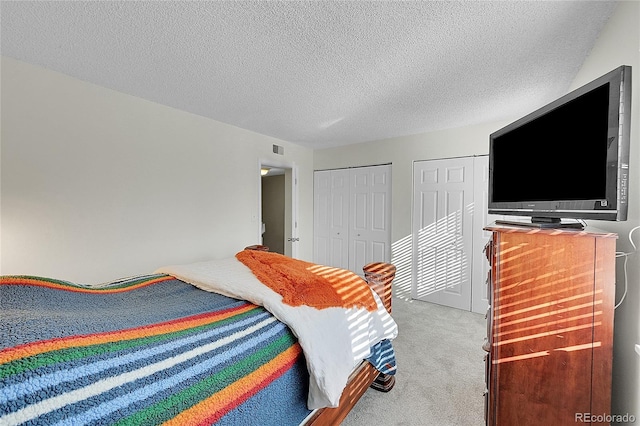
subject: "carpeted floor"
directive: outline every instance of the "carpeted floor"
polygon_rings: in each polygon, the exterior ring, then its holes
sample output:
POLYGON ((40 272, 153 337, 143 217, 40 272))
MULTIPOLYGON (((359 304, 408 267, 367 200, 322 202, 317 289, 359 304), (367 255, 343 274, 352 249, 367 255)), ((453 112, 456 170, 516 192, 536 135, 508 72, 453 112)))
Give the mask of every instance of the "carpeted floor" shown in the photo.
POLYGON ((481 347, 486 331, 486 321, 482 315, 420 301, 411 301, 393 298, 393 316, 399 327, 399 336, 394 342, 398 367, 395 386, 388 394, 369 389, 343 422, 341 426, 358 426, 374 424, 385 425, 480 426, 484 425, 484 352, 481 347))

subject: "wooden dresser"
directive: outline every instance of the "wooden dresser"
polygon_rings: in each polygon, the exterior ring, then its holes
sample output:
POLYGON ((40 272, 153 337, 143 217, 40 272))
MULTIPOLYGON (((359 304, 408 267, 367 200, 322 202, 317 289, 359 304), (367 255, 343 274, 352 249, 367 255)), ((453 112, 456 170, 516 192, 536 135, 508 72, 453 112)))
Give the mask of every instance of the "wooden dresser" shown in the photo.
POLYGON ((607 417, 610 413, 611 399, 613 328, 615 289, 615 252, 616 234, 575 230, 537 229, 496 225, 484 228, 492 232, 492 238, 485 250, 492 267, 488 278, 490 305, 487 315, 486 368, 486 423, 491 426, 564 425, 585 423, 608 424, 607 417))

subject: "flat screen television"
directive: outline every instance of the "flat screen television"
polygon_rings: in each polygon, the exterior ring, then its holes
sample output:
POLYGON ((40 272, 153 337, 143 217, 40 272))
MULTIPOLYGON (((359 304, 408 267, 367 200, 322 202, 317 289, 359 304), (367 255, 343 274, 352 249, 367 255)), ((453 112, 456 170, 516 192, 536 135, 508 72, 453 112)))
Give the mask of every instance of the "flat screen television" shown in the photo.
POLYGON ((514 221, 515 224, 542 227, 582 227, 581 220, 588 219, 614 221, 625 221, 627 216, 631 104, 631 66, 621 66, 497 131, 490 135, 489 164, 488 210, 489 214, 525 216, 530 222, 514 221))

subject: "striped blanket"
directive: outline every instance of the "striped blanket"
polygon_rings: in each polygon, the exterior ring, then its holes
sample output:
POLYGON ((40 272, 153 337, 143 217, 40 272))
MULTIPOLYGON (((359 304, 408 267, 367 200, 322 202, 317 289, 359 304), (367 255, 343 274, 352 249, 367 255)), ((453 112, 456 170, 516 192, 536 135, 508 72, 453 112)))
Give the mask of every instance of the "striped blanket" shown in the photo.
MULTIPOLYGON (((397 325, 388 313, 379 297, 363 282, 355 285, 353 273, 341 269, 305 263, 303 268, 295 268, 294 279, 290 282, 272 286, 265 283, 237 257, 183 265, 166 266, 155 271, 172 275, 201 289, 248 301, 265 308, 292 329, 303 349, 310 377, 307 405, 311 409, 338 406, 342 392, 352 371, 364 359, 369 359, 377 369, 389 374, 395 374, 395 356, 389 341, 397 336, 397 325), (325 286, 338 294, 343 300, 355 302, 332 304, 319 308, 300 302, 299 298, 288 293, 300 293, 308 295, 315 291, 304 287, 308 285, 315 286, 314 281, 319 275, 331 281, 325 286), (366 291, 369 298, 373 297, 374 308, 370 311, 368 304, 361 303, 364 299, 351 293, 366 291), (372 347, 383 343, 386 347, 377 354, 372 347), (313 275, 314 279, 302 277, 304 273, 313 275)), ((287 262, 270 270, 281 281, 287 281, 292 266, 287 262)), ((284 256, 274 253, 260 253, 260 260, 273 264, 279 264, 284 256)))
POLYGON ((310 412, 305 403, 308 391, 308 375, 301 349, 290 329, 263 308, 245 301, 203 291, 167 275, 158 274, 115 282, 100 288, 75 285, 67 282, 31 277, 0 277, 0 424, 76 425, 85 424, 218 424, 222 425, 245 424, 299 424, 310 412))

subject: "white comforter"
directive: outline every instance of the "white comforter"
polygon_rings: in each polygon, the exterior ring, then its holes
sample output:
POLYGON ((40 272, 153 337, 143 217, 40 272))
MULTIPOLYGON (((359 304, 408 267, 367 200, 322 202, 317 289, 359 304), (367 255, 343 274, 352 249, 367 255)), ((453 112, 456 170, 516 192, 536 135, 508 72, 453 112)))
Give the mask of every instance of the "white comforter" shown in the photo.
POLYGON ((167 266, 159 269, 155 272, 168 274, 204 290, 219 293, 230 297, 247 300, 257 305, 263 306, 281 321, 289 326, 297 337, 304 352, 310 376, 310 386, 308 398, 308 409, 338 406, 340 397, 350 374, 359 363, 370 355, 370 347, 383 339, 394 339, 397 335, 397 325, 386 310, 377 294, 372 291, 378 306, 377 312, 370 312, 365 309, 326 308, 321 310, 306 306, 295 307, 282 303, 282 297, 257 279, 248 267, 234 257, 225 259, 182 265, 167 266))

